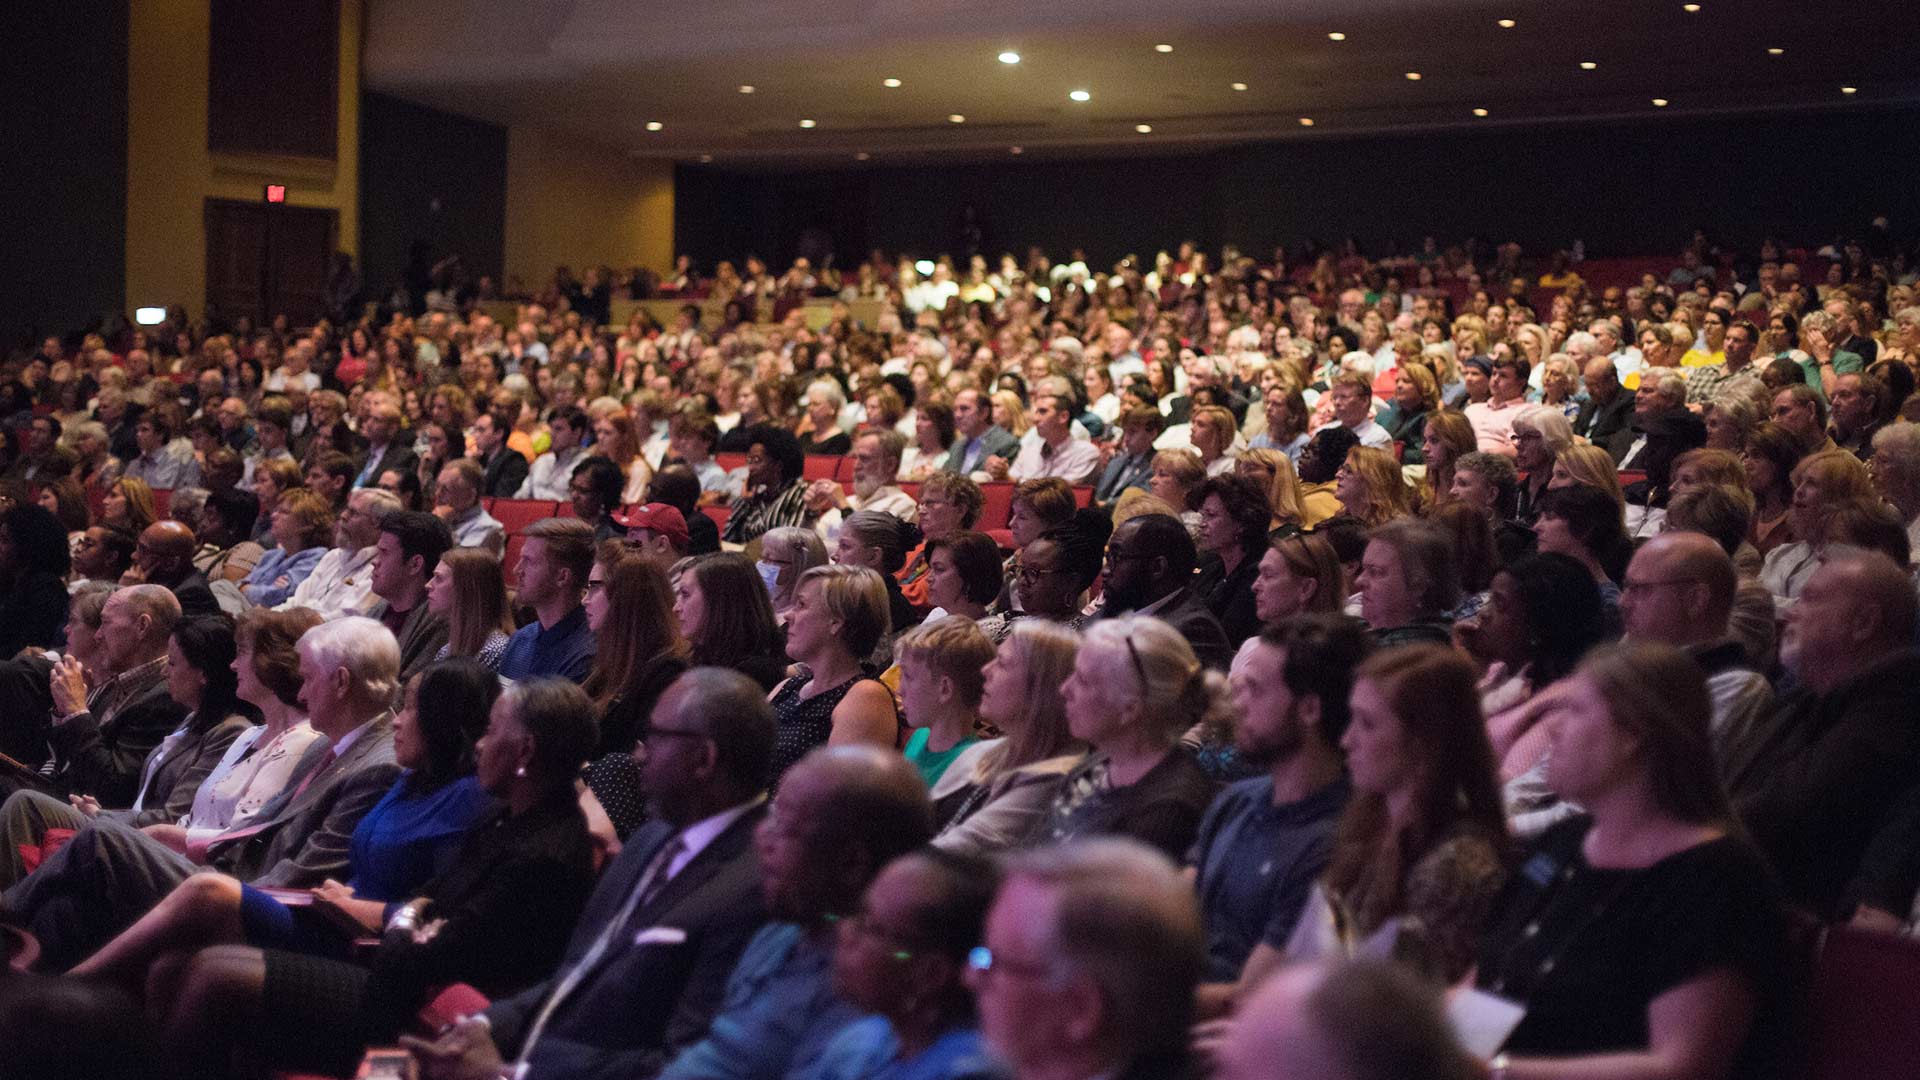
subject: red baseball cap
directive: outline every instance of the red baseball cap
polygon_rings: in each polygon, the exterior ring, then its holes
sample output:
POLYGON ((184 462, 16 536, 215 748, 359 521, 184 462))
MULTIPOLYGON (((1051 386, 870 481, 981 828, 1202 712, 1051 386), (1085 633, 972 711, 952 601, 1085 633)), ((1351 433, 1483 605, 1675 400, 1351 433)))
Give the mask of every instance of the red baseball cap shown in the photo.
POLYGON ((644 528, 666 535, 682 548, 690 542, 689 530, 685 518, 679 510, 669 505, 657 503, 633 504, 614 512, 611 516, 615 523, 630 530, 644 528))

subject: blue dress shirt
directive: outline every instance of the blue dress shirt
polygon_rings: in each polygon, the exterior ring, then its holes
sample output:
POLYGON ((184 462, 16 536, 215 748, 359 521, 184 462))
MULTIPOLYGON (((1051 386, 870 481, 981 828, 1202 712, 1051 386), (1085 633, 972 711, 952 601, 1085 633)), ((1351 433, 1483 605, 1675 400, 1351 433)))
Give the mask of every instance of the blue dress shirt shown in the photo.
POLYGON ((501 660, 499 675, 515 681, 544 677, 562 677, 581 683, 590 672, 596 645, 594 636, 589 627, 584 607, 577 607, 549 629, 537 620, 518 630, 510 638, 501 660))

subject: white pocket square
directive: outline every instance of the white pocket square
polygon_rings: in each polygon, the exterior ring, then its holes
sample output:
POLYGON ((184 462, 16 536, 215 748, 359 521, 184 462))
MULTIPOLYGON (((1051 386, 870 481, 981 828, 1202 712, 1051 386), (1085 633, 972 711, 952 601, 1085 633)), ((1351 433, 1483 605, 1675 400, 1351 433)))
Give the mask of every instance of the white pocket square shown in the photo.
POLYGON ((674 927, 656 926, 643 929, 637 932, 634 939, 634 946, 659 945, 675 945, 683 943, 687 940, 687 932, 683 929, 674 927))

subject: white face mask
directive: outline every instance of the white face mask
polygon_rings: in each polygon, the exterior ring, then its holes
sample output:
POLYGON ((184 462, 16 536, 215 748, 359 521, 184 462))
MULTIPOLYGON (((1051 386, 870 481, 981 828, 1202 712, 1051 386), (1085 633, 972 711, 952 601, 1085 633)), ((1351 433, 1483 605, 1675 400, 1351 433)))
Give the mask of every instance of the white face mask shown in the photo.
POLYGON ((777 584, 782 568, 779 564, 771 563, 762 560, 756 562, 755 566, 771 597, 777 591, 777 584))

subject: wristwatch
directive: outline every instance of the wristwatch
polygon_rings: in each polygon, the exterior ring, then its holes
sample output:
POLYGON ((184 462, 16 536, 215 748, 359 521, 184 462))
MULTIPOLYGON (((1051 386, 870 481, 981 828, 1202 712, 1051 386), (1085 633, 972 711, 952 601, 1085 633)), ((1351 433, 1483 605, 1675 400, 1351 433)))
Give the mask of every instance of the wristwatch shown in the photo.
POLYGON ((1503 1052, 1494 1056, 1489 1063, 1488 1080, 1508 1080, 1510 1067, 1510 1056, 1503 1052))

